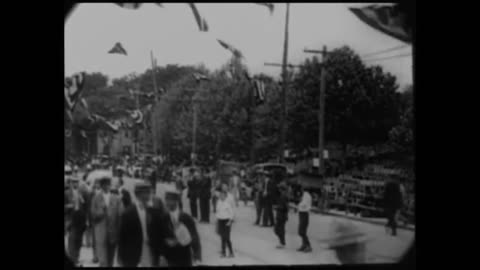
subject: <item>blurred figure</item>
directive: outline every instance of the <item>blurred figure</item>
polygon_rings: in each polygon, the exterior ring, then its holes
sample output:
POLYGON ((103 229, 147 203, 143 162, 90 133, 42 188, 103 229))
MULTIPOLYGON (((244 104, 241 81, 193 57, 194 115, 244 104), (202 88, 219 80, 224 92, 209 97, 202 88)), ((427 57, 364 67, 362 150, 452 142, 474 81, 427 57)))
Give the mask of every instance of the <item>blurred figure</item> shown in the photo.
POLYGON ((402 190, 399 181, 395 179, 387 182, 385 186, 384 197, 384 201, 385 213, 388 221, 386 225, 386 229, 388 234, 388 229, 391 229, 391 235, 396 237, 397 233, 397 221, 399 212, 403 205, 402 190))
POLYGON ((278 248, 284 248, 286 244, 285 241, 285 225, 288 219, 288 212, 289 208, 287 194, 287 189, 286 185, 279 185, 279 189, 280 195, 277 206, 276 210, 277 212, 276 217, 275 230, 274 228, 275 233, 278 237, 280 242, 280 245, 276 247, 278 248))
POLYGON ((275 181, 271 178, 271 174, 270 173, 266 173, 265 182, 263 189, 263 195, 264 209, 263 222, 262 226, 265 227, 269 227, 274 226, 273 205, 274 198, 276 191, 276 186, 275 181))
POLYGON ((361 264, 366 263, 366 243, 368 240, 365 233, 361 232, 352 222, 342 222, 334 221, 330 227, 330 232, 331 238, 325 241, 324 247, 334 252, 333 254, 328 251, 321 253, 326 264, 361 264))
POLYGON ((231 179, 231 186, 230 191, 233 196, 235 203, 235 207, 238 207, 238 201, 240 196, 239 194, 239 190, 240 178, 238 173, 237 170, 233 170, 233 175, 231 179))
POLYGON ((257 216, 256 220, 255 225, 260 225, 260 220, 262 219, 262 215, 264 211, 264 201, 263 197, 264 183, 263 175, 258 175, 255 184, 254 199, 256 208, 256 212, 257 216))
POLYGON ((201 222, 209 223, 210 215, 210 202, 212 182, 211 178, 210 178, 205 169, 203 169, 201 179, 199 191, 200 206, 201 222))
POLYGON ((188 196, 190 203, 190 209, 192 217, 196 219, 198 218, 198 205, 197 203, 199 198, 200 180, 200 175, 198 171, 192 168, 190 171, 191 175, 192 173, 192 177, 191 179, 188 183, 188 196))
POLYGON ((158 267, 161 253, 161 247, 163 240, 163 235, 161 229, 161 220, 165 213, 163 205, 160 200, 153 201, 151 189, 151 185, 144 183, 135 184, 135 194, 136 200, 135 204, 131 204, 123 213, 121 218, 118 241, 118 256, 119 264, 123 267, 158 267))
POLYGON ((305 252, 311 252, 312 250, 307 234, 307 231, 309 223, 309 213, 311 209, 312 205, 312 198, 310 194, 302 184, 300 186, 302 193, 302 199, 298 205, 299 221, 299 226, 298 233, 302 240, 302 246, 296 251, 305 252))
POLYGON ((169 266, 174 266, 189 267, 201 261, 201 245, 199 235, 193 218, 179 209, 179 202, 180 198, 179 193, 174 189, 166 191, 165 196, 166 202, 166 206, 168 213, 165 217, 162 223, 162 230, 165 236, 164 245, 164 254, 169 266))
POLYGON ((82 246, 83 234, 86 228, 86 223, 87 221, 86 216, 85 201, 84 197, 79 190, 79 179, 70 178, 70 188, 67 192, 67 201, 71 208, 70 217, 70 222, 67 228, 68 234, 68 252, 69 256, 72 260, 75 265, 79 264, 80 247, 82 246))
POLYGON ((228 193, 224 188, 220 193, 219 199, 217 202, 217 210, 216 214, 218 226, 218 231, 220 235, 221 239, 221 257, 226 257, 226 247, 228 247, 230 253, 228 257, 234 257, 232 245, 230 237, 231 227, 233 222, 234 216, 234 208, 232 202, 228 200, 228 193))
POLYGON ((105 177, 106 178, 99 179, 101 191, 94 196, 92 203, 91 209, 94 228, 94 233, 97 256, 98 256, 100 263, 100 267, 112 267, 116 248, 118 231, 121 212, 121 201, 118 196, 110 192, 111 184, 111 178, 105 177))

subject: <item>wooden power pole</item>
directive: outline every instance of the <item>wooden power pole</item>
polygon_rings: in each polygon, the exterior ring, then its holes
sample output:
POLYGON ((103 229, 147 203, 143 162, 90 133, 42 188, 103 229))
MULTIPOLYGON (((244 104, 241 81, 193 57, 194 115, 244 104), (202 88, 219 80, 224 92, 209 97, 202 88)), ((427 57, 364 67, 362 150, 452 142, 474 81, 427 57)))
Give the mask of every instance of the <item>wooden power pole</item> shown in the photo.
POLYGON ((154 94, 154 102, 152 108, 151 116, 152 134, 153 147, 154 155, 155 157, 157 154, 157 135, 156 122, 155 115, 157 104, 158 98, 158 94, 156 80, 155 75, 156 63, 153 56, 153 51, 151 51, 151 56, 152 74, 153 84, 154 90, 153 88, 154 94))
POLYGON ((287 61, 288 55, 288 39, 289 33, 288 29, 289 23, 289 10, 290 4, 286 2, 286 17, 285 26, 284 49, 283 53, 282 72, 283 81, 282 98, 282 114, 281 129, 280 152, 280 162, 283 163, 284 161, 284 156, 286 139, 287 125, 287 121, 286 98, 286 93, 288 85, 287 61))
POLYGON ((325 107, 326 75, 325 62, 326 64, 327 51, 326 46, 323 46, 323 51, 313 50, 304 50, 304 52, 309 53, 318 53, 322 54, 321 82, 320 86, 319 109, 318 117, 319 121, 319 134, 318 138, 319 148, 318 146, 319 153, 318 158, 319 156, 319 164, 318 171, 321 176, 324 176, 325 171, 324 164, 324 150, 325 146, 324 143, 325 129, 324 131, 325 123, 324 125, 325 119, 325 107))

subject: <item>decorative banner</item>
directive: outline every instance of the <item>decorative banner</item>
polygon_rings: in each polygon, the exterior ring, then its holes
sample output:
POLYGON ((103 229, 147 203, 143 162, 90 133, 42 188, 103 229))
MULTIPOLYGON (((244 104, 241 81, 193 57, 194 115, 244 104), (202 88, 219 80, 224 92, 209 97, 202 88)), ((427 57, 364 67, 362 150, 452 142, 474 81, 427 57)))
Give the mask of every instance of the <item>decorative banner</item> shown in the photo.
POLYGON ((197 82, 197 83, 203 80, 206 80, 207 81, 211 79, 205 75, 198 73, 193 73, 193 76, 197 82))
POLYGON ((127 9, 135 10, 139 8, 140 8, 141 4, 142 3, 114 3, 121 7, 127 9))
POLYGON ((64 88, 64 93, 65 103, 68 110, 73 111, 74 108, 79 99, 81 93, 83 89, 83 87, 85 83, 85 72, 81 72, 73 75, 72 78, 67 78, 65 79, 64 88))
POLYGON ((222 47, 228 50, 237 58, 243 58, 243 54, 237 49, 223 41, 219 39, 217 39, 217 40, 222 47))
POLYGON ((130 115, 132 119, 133 119, 136 124, 140 124, 143 120, 143 113, 139 110, 134 110, 130 115))
POLYGON ((405 11, 400 10, 399 5, 397 4, 393 6, 385 6, 373 5, 361 8, 349 8, 351 12, 355 14, 359 19, 373 28, 386 34, 397 39, 410 44, 412 43, 412 35, 411 28, 407 22, 407 15, 405 11))
POLYGON ((274 4, 272 3, 256 3, 254 4, 266 6, 270 11, 271 16, 272 15, 274 11, 274 4))
POLYGON ((201 17, 199 13, 197 8, 196 8, 195 4, 191 3, 189 3, 190 8, 191 8, 198 26, 200 31, 203 32, 208 32, 209 28, 207 23, 205 19, 201 17))
POLYGON ((125 50, 120 42, 117 42, 114 46, 110 51, 107 52, 110 54, 122 54, 126 56, 127 55, 127 51, 125 50))
POLYGON ((254 81, 255 90, 254 94, 256 101, 257 105, 264 103, 265 99, 265 85, 263 81, 257 79, 255 80, 254 81))

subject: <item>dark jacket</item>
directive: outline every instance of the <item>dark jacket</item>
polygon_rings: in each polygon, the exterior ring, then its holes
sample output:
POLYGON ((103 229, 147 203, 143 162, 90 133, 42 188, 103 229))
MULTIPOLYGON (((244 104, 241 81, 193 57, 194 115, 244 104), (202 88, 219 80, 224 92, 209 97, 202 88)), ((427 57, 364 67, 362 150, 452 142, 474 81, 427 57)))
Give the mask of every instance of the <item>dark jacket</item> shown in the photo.
POLYGON ((289 211, 288 199, 287 197, 282 195, 283 196, 280 196, 277 202, 276 215, 277 222, 278 221, 284 221, 288 220, 288 209, 289 211))
MULTIPOLYGON (((179 216, 179 221, 185 225, 189 232, 192 240, 191 244, 184 247, 180 246, 172 247, 168 247, 164 241, 163 250, 169 266, 192 266, 194 260, 192 259, 201 260, 201 245, 199 235, 196 227, 195 222, 192 217, 185 213, 181 212, 179 216)), ((165 236, 169 238, 174 238, 175 234, 173 228, 173 224, 170 215, 166 214, 164 217, 165 222, 163 222, 164 227, 161 228, 165 232, 165 236)))
POLYGON ((198 198, 199 195, 200 181, 191 179, 188 183, 188 198, 190 199, 194 199, 198 198))
MULTIPOLYGON (((136 206, 132 203, 124 212, 122 215, 120 225, 118 245, 118 257, 123 267, 135 267, 139 264, 142 250, 143 237, 140 220, 136 206)), ((162 250, 162 245, 165 238, 164 233, 161 229, 162 225, 162 219, 165 214, 163 209, 149 207, 146 209, 147 231, 149 242, 152 253, 153 263, 154 266, 158 266, 159 262, 158 260, 162 250)))
POLYGON ((205 199, 210 199, 211 195, 212 181, 209 177, 204 177, 206 178, 203 178, 200 184, 200 190, 199 194, 200 198, 205 199))
POLYGON ((402 207, 403 201, 400 185, 395 182, 391 181, 386 183, 385 187, 384 196, 384 207, 387 209, 398 209, 402 207))

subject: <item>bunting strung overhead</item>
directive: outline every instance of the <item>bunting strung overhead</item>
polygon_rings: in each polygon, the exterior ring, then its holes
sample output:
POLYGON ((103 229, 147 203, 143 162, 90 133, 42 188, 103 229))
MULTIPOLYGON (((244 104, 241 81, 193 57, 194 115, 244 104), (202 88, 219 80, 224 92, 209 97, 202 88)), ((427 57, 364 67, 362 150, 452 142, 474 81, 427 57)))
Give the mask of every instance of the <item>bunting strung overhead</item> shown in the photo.
POLYGON ((142 3, 114 3, 117 5, 123 8, 128 9, 135 10, 139 8, 140 8, 141 4, 142 3))
POLYGON ((136 124, 138 124, 142 123, 143 119, 143 113, 139 110, 135 110, 130 113, 131 118, 133 119, 136 124))
POLYGON ((272 15, 274 11, 274 4, 272 3, 254 3, 260 5, 267 7, 270 11, 271 16, 272 15))
POLYGON ((237 58, 243 58, 243 54, 240 51, 229 44, 219 39, 217 39, 217 40, 222 47, 228 50, 237 58))
POLYGON ((195 5, 196 4, 190 3, 189 4, 190 8, 191 8, 198 26, 200 32, 208 32, 209 28, 205 18, 202 18, 195 5))
POLYGON ((254 94, 257 106, 258 105, 263 104, 265 100, 265 84, 262 80, 256 79, 255 81, 254 79, 255 90, 254 94))
POLYGON ((199 73, 193 73, 193 76, 197 82, 197 83, 203 80, 206 80, 207 81, 211 79, 207 76, 199 73))
POLYGON ((65 104, 67 108, 70 112, 72 112, 76 104, 80 98, 79 98, 84 86, 85 82, 85 74, 86 73, 82 72, 81 73, 75 74, 70 78, 66 78, 64 85, 64 92, 65 104))
POLYGON ((107 52, 110 54, 122 54, 126 56, 127 56, 127 52, 124 48, 120 42, 116 42, 118 43, 115 43, 114 47, 109 51, 107 52))
POLYGON ((71 137, 72 133, 72 130, 67 128, 66 130, 65 128, 65 137, 71 137))
POLYGON ((385 6, 373 5, 360 8, 350 8, 350 11, 356 15, 360 20, 377 30, 397 39, 410 44, 412 43, 412 35, 411 26, 408 20, 408 14, 403 10, 399 4, 392 6, 385 6))

